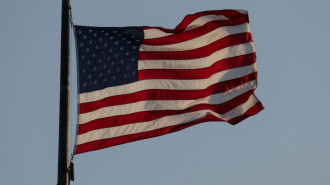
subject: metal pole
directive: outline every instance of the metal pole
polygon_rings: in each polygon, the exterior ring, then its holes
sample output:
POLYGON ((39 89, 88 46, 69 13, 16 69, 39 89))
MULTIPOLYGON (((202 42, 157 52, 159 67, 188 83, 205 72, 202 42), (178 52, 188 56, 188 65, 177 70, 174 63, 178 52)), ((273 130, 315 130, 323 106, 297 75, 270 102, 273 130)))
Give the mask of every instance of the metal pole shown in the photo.
POLYGON ((69 185, 69 180, 67 170, 68 168, 69 154, 69 99, 70 93, 69 95, 70 80, 69 76, 70 68, 70 10, 71 12, 70 0, 62 0, 62 10, 61 33, 61 61, 60 84, 60 99, 59 122, 59 135, 58 158, 58 178, 57 185, 69 185))

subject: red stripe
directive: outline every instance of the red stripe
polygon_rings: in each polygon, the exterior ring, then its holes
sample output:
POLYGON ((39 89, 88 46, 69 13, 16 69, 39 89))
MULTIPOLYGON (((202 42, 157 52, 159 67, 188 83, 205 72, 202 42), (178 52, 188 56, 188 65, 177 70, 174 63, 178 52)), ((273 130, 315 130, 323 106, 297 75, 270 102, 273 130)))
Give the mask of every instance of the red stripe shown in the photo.
POLYGON ((212 31, 218 28, 226 26, 232 26, 239 25, 245 23, 247 23, 246 19, 241 17, 241 18, 236 19, 232 20, 222 20, 209 22, 202 26, 187 31, 179 32, 175 34, 158 38, 149 39, 145 39, 142 44, 151 45, 162 45, 173 44, 177 43, 182 42, 196 38, 212 31))
MULTIPOLYGON (((209 67, 200 69, 151 69, 139 70, 139 80, 152 79, 204 79, 208 78, 214 74, 221 71, 239 67, 250 65, 254 63, 255 63, 256 59, 255 57, 255 53, 250 53, 252 54, 243 55, 235 57, 224 59, 219 61, 215 63, 209 67)), ((181 61, 177 61, 178 63, 181 61)))
POLYGON ((139 60, 162 60, 160 59, 167 60, 183 60, 200 58, 205 57, 219 50, 227 47, 244 43, 252 42, 252 38, 250 33, 239 33, 241 34, 236 34, 227 36, 212 43, 203 47, 191 50, 183 51, 141 51, 139 54, 139 60))
POLYGON ((230 19, 234 19, 239 17, 244 16, 244 15, 237 11, 233 10, 216 10, 214 11, 207 11, 199 12, 195 14, 185 16, 184 20, 173 30, 177 31, 181 31, 185 29, 188 25, 200 17, 207 15, 222 15, 230 19))
POLYGON ((113 96, 100 100, 92 102, 84 103, 80 103, 80 114, 89 112, 105 107, 124 104, 132 103, 145 100, 182 100, 197 99, 205 97, 215 93, 219 93, 224 92, 241 85, 247 82, 252 81, 257 79, 257 73, 251 73, 251 74, 238 78, 230 80, 217 83, 210 86, 205 89, 199 90, 169 90, 155 89, 140 91, 135 93, 115 96, 113 96))
POLYGON ((96 129, 118 126, 134 123, 145 122, 154 120, 163 117, 173 115, 178 115, 182 114, 196 111, 201 110, 207 110, 207 109, 220 114, 223 114, 229 111, 247 101, 253 92, 253 90, 251 90, 230 100, 224 103, 216 105, 204 104, 200 104, 186 109, 180 110, 169 110, 151 111, 147 111, 124 115, 110 117, 94 120, 90 122, 83 124, 79 125, 78 134, 82 134, 96 129))
POLYGON ((165 32, 166 33, 177 33, 183 31, 187 26, 200 17, 208 15, 222 15, 230 19, 235 19, 240 17, 244 17, 247 21, 248 20, 246 15, 244 15, 239 12, 235 10, 216 10, 212 11, 207 11, 199 12, 195 14, 190 14, 186 16, 185 17, 181 23, 174 29, 168 29, 160 27, 141 26, 141 27, 143 30, 152 29, 158 29, 165 32))
POLYGON ((247 118, 247 117, 252 116, 256 114, 265 108, 263 106, 261 103, 262 102, 259 102, 253 106, 246 112, 242 115, 233 119, 232 119, 227 122, 234 125, 242 121, 247 118))
POLYGON ((175 132, 194 125, 198 124, 202 122, 213 121, 224 121, 212 115, 208 115, 203 119, 199 121, 196 121, 191 123, 172 126, 155 130, 129 135, 113 138, 94 141, 76 146, 75 154, 77 154, 92 151, 101 149, 126 143, 141 140, 159 136, 170 133, 175 132))

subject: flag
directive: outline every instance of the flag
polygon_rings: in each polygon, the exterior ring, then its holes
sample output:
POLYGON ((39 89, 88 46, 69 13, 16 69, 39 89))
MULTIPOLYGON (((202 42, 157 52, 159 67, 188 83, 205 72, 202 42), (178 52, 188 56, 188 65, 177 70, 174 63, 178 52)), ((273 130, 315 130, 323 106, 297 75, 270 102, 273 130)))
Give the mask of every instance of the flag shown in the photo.
POLYGON ((74 26, 76 42, 78 66, 78 85, 79 112, 75 154, 102 149, 108 147, 171 133, 203 122, 214 121, 224 121, 232 124, 236 124, 249 116, 256 114, 264 108, 254 94, 257 84, 256 54, 250 31, 247 11, 237 10, 217 10, 215 11, 206 11, 186 16, 180 24, 174 29, 144 26, 138 27, 98 27, 74 26))

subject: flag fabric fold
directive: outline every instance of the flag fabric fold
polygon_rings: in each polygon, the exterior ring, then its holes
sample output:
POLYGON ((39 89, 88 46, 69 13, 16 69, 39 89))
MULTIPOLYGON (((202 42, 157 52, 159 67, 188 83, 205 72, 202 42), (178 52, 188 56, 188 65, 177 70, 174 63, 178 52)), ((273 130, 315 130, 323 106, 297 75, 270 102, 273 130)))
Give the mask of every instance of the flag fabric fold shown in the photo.
POLYGON ((214 11, 206 11, 186 16, 180 24, 174 29, 144 26, 138 27, 100 27, 74 26, 76 41, 78 67, 79 111, 75 154, 86 152, 175 132, 199 123, 211 121, 224 121, 232 124, 236 124, 248 117, 256 114, 264 108, 254 94, 257 84, 257 73, 255 49, 250 31, 247 11, 240 10, 216 10, 214 11))

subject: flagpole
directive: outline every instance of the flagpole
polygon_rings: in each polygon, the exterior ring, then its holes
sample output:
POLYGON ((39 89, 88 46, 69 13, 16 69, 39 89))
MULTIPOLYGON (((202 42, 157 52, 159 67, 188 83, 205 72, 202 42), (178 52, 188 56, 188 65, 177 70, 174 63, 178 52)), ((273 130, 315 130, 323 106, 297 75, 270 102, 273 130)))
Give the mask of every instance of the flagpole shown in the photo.
POLYGON ((60 99, 59 122, 59 135, 58 158, 58 174, 57 185, 69 185, 69 179, 67 171, 68 167, 69 155, 69 105, 70 79, 69 81, 70 71, 70 13, 71 9, 70 0, 62 0, 61 31, 61 66, 60 71, 61 69, 60 76, 60 99))

